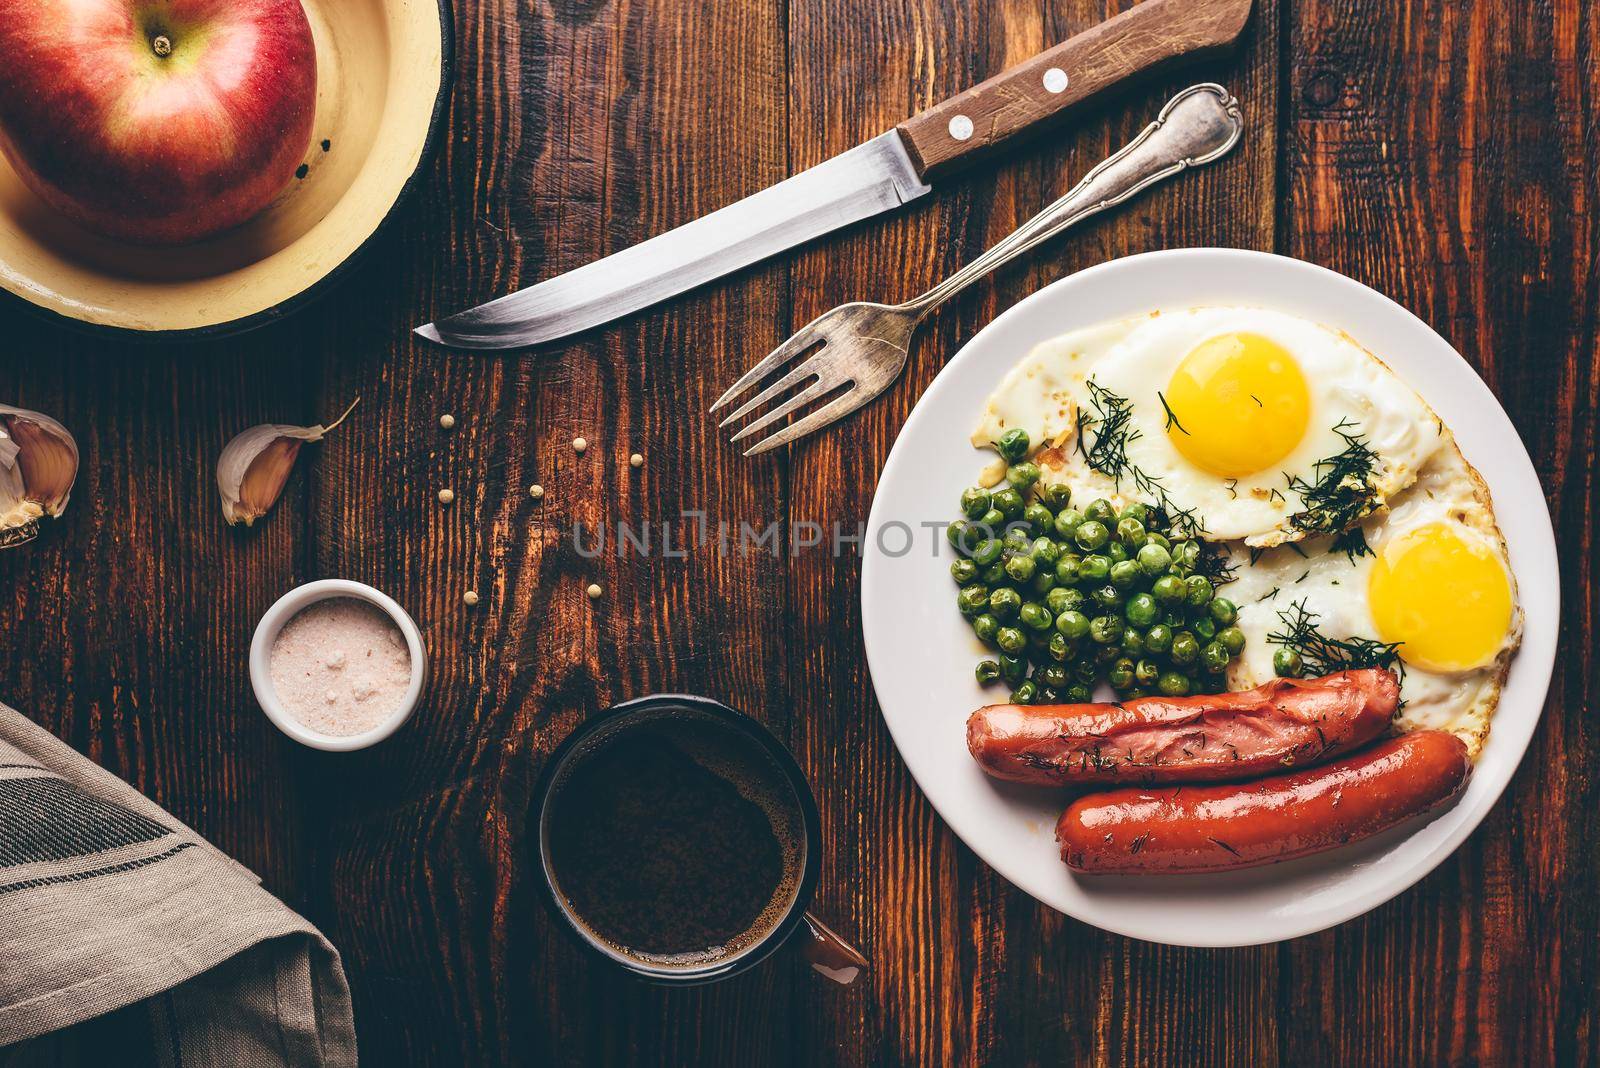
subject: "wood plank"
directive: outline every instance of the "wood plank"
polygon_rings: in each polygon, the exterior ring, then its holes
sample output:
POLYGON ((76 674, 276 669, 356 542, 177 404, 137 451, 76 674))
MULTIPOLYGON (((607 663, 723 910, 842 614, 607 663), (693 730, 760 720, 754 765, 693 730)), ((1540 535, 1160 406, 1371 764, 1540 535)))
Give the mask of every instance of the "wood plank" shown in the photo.
POLYGON ((399 229, 395 269, 342 328, 342 360, 323 388, 328 403, 356 391, 373 393, 316 496, 317 570, 380 584, 411 609, 428 636, 434 672, 425 706, 403 736, 379 750, 306 774, 332 824, 315 858, 317 912, 350 962, 364 1053, 374 1063, 590 1063, 647 1056, 675 1059, 773 1055, 789 1037, 769 1023, 788 1002, 796 971, 775 966, 714 989, 671 994, 599 973, 545 917, 528 851, 525 806, 544 756, 580 721, 611 702, 663 690, 709 693, 788 730, 780 621, 783 562, 768 553, 661 558, 660 524, 693 509, 727 521, 779 519, 785 483, 740 461, 702 412, 754 357, 776 343, 787 316, 783 266, 765 266, 663 308, 537 353, 496 357, 441 353, 408 337, 411 325, 574 267, 710 211, 786 177, 782 12, 776 3, 692 6, 660 0, 611 0, 599 3, 461 5, 451 143, 425 196, 399 229), (583 557, 572 527, 650 522, 657 536, 651 553, 583 557), (447 485, 458 495, 446 510, 434 498, 447 485), (458 420, 447 434, 436 423, 445 410, 458 420), (592 603, 583 591, 593 581, 606 591, 592 603), (482 599, 472 610, 461 602, 469 587, 482 599), (526 492, 537 481, 548 491, 539 503, 526 492))
POLYGON ((1570 0, 1550 4, 1392 5, 1355 0, 1310 0, 1293 6, 1287 190, 1283 219, 1285 250, 1344 272, 1389 294, 1425 319, 1473 363, 1510 412, 1541 474, 1558 533, 1564 578, 1563 647, 1540 732, 1506 796, 1464 848, 1416 889, 1338 931, 1286 948, 1290 1005, 1325 1008, 1286 1015, 1285 1048, 1299 1060, 1584 1063, 1600 1056, 1593 986, 1600 960, 1599 913, 1593 895, 1577 889, 1596 850, 1596 738, 1585 722, 1595 700, 1593 563, 1595 407, 1597 384, 1594 208, 1597 203, 1595 117, 1597 24, 1592 8, 1570 0), (1342 961, 1356 981, 1328 982, 1330 961, 1342 961))
MULTIPOLYGON (((1269 950, 1222 956, 1174 951, 1111 936, 1055 915, 1006 884, 954 839, 910 780, 881 722, 861 655, 841 655, 842 637, 858 629, 859 561, 812 553, 796 559, 789 581, 793 606, 793 692, 815 695, 794 740, 823 801, 826 863, 849 877, 825 882, 818 906, 846 931, 859 932, 876 968, 860 1003, 841 1003, 831 990, 802 991, 801 1018, 822 1021, 824 1042, 805 1059, 840 1058, 847 1063, 1063 1063, 1086 1059, 1150 1063, 1204 1048, 1236 1050, 1239 1061, 1261 1064, 1273 1051, 1274 954, 1269 950)), ((1238 93, 1251 123, 1247 141, 1227 164, 1187 176, 974 287, 926 322, 902 381, 851 420, 793 449, 790 518, 824 523, 865 521, 882 461, 911 407, 945 360, 997 313, 1048 281, 1107 258, 1166 246, 1215 243, 1272 248, 1278 7, 1261 4, 1241 57, 1184 72, 1087 115, 1078 126, 942 189, 893 219, 874 222, 802 255, 794 270, 795 323, 848 299, 900 300, 927 288, 1070 188, 1082 173, 1137 132, 1175 89, 1195 80, 1218 77, 1238 93)), ((1014 0, 968 3, 832 1, 791 8, 791 126, 797 166, 813 163, 1106 17, 1124 5, 1086 1, 1040 7, 1014 0)))

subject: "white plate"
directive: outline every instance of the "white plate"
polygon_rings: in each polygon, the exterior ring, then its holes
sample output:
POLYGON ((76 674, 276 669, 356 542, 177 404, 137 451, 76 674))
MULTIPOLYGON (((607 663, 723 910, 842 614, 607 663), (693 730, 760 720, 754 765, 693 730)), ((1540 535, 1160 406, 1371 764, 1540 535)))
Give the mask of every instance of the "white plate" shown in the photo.
POLYGON ((862 573, 862 620, 870 671, 887 725, 912 774, 939 813, 968 846, 1005 877, 1043 903, 1096 926, 1132 937, 1187 946, 1239 946, 1274 942, 1325 929, 1377 907, 1421 879, 1460 845, 1496 803, 1527 747, 1546 697, 1556 649, 1559 585, 1554 537, 1540 483, 1518 434, 1489 389, 1452 347, 1415 316, 1370 288, 1314 265, 1261 252, 1183 248, 1112 261, 1060 280, 1019 303, 986 327, 949 362, 909 417, 885 465, 870 515, 862 573), (921 524, 946 523, 957 516, 957 499, 986 461, 967 441, 988 395, 1005 373, 1035 345, 1068 331, 1125 315, 1210 304, 1254 305, 1274 308, 1342 329, 1386 361, 1436 409, 1491 489, 1526 617, 1524 644, 1514 663, 1490 735, 1463 799, 1434 820, 1316 857, 1237 873, 1152 878, 1074 877, 1059 860, 1052 832, 1063 805, 1061 792, 1001 783, 985 777, 965 749, 966 715, 995 697, 975 684, 973 668, 983 651, 956 610, 943 532, 921 524))

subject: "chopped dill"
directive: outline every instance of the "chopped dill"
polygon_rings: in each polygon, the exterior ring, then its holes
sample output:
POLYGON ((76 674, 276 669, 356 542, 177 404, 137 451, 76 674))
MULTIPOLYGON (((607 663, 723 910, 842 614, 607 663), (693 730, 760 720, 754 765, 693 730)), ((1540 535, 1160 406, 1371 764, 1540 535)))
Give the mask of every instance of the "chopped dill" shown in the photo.
POLYGON ((1205 533, 1204 523, 1192 508, 1182 510, 1171 500, 1159 478, 1148 474, 1127 459, 1127 446, 1141 437, 1141 432, 1131 425, 1132 409, 1128 399, 1112 392, 1091 378, 1086 382, 1093 414, 1078 409, 1077 416, 1080 429, 1075 446, 1088 466, 1110 477, 1119 491, 1125 478, 1131 481, 1138 492, 1154 504, 1168 531, 1182 537, 1199 537, 1205 533), (1092 430, 1094 441, 1087 443, 1092 430))
POLYGON ((1237 499, 1237 487, 1239 480, 1238 478, 1229 478, 1224 480, 1224 484, 1230 495, 1230 499, 1237 499))
POLYGON ((1256 601, 1257 604, 1273 598, 1280 592, 1281 587, 1275 586, 1256 601))
POLYGON ((1295 580, 1295 584, 1299 584, 1309 577, 1310 569, 1308 568, 1295 580))
POLYGON ((1329 553, 1342 551, 1353 565, 1359 557, 1374 555, 1365 538, 1363 530, 1358 526, 1353 526, 1335 537, 1328 549, 1329 553))
POLYGON ((1250 399, 1256 403, 1259 408, 1264 407, 1262 401, 1255 394, 1250 394, 1250 399))
POLYGON ((1284 630, 1271 633, 1266 638, 1269 643, 1285 646, 1299 654, 1307 677, 1322 676, 1345 670, 1374 667, 1392 669, 1402 676, 1405 672, 1398 653, 1401 643, 1384 643, 1369 639, 1356 637, 1340 640, 1329 638, 1317 629, 1317 615, 1308 611, 1303 600, 1292 603, 1289 608, 1277 613, 1284 630))
POLYGON ((1308 533, 1335 534, 1343 531, 1372 512, 1379 504, 1373 487, 1373 477, 1377 456, 1350 420, 1341 420, 1332 430, 1346 443, 1343 451, 1314 463, 1314 482, 1291 476, 1287 479, 1289 488, 1300 494, 1305 509, 1289 517, 1290 526, 1308 533))
POLYGON ((1162 392, 1158 390, 1157 396, 1164 410, 1166 418, 1165 429, 1169 432, 1174 426, 1186 436, 1190 436, 1188 431, 1184 428, 1162 392))

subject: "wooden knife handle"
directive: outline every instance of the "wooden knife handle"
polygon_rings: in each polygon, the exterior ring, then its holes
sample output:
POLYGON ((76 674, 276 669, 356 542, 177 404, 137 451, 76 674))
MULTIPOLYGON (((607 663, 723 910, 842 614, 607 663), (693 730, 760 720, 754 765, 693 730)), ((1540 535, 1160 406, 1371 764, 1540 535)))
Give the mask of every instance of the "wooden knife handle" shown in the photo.
POLYGON ((912 117, 897 126, 924 180, 961 167, 1018 134, 1040 130, 1075 106, 1105 91, 1159 72, 1182 59, 1200 57, 1224 50, 1237 40, 1250 14, 1253 0, 1145 0, 1130 9, 1018 65, 912 117))

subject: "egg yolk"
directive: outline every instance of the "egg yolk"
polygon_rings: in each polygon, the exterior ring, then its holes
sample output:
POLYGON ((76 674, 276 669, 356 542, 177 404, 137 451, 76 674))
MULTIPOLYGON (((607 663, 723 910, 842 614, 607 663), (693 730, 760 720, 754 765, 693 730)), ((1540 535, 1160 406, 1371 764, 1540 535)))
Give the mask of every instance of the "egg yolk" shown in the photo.
POLYGON ((1379 636, 1384 642, 1402 642, 1398 653, 1405 662, 1426 670, 1457 671, 1481 666, 1491 661, 1503 645, 1510 625, 1512 610, 1511 585, 1501 562, 1489 546, 1478 538, 1464 537, 1448 523, 1434 523, 1410 531, 1386 545, 1379 554, 1368 581, 1369 604, 1379 636))
POLYGON ((1163 395, 1171 414, 1166 433, 1179 452, 1194 465, 1222 477, 1241 477, 1272 467, 1289 454, 1304 436, 1309 420, 1310 394, 1301 367, 1286 349, 1261 335, 1229 332, 1209 339, 1192 350, 1176 368, 1163 395))

